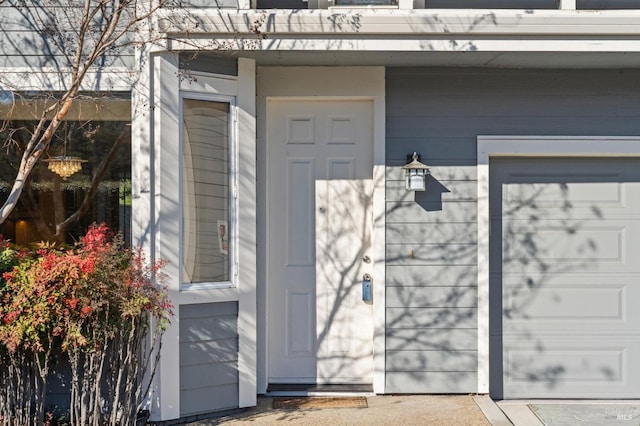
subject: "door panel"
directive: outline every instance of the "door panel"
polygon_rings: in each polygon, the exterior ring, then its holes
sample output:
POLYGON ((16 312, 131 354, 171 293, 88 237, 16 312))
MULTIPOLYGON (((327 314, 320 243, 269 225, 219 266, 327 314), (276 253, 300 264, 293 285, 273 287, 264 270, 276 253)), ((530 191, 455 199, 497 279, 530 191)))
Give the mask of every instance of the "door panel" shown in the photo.
POLYGON ((269 379, 270 383, 370 383, 372 379, 373 326, 371 305, 362 301, 361 286, 363 273, 372 271, 373 265, 362 260, 370 251, 372 218, 372 103, 365 101, 270 101, 268 105, 269 135, 269 218, 268 343, 269 379))
POLYGON ((314 220, 314 187, 315 183, 314 162, 313 158, 289 158, 286 165, 288 197, 285 214, 286 222, 286 242, 287 266, 296 267, 309 267, 315 265, 315 243, 313 234, 314 220))
POLYGON ((635 398, 640 397, 640 368, 634 360, 640 358, 640 313, 634 306, 640 294, 640 211, 640 160, 629 158, 594 158, 538 159, 500 159, 491 161, 490 189, 491 227, 491 304, 492 368, 501 375, 503 390, 491 389, 493 396, 509 398, 635 398))
POLYGON ((372 306, 362 301, 362 277, 364 273, 371 272, 370 265, 362 262, 370 249, 371 213, 369 208, 358 208, 371 204, 366 194, 372 194, 371 181, 335 180, 330 179, 316 183, 318 209, 316 235, 317 240, 316 267, 318 317, 318 381, 331 382, 339 377, 341 382, 371 382, 372 325, 372 306))

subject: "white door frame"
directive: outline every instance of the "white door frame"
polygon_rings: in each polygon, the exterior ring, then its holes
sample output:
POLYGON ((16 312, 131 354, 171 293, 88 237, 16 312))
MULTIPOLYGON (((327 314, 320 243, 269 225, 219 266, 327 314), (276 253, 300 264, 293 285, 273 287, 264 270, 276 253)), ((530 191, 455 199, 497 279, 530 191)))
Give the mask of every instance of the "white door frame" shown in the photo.
POLYGON ((640 157, 640 137, 590 136, 478 136, 477 140, 478 230, 478 393, 485 394, 489 393, 489 255, 490 228, 489 191, 489 162, 491 157, 525 157, 538 156, 561 157, 640 157))
MULTIPOLYGON (((371 100, 373 104, 373 155, 374 165, 373 176, 374 184, 373 209, 374 219, 372 241, 372 252, 375 264, 373 269, 374 283, 373 296, 374 300, 373 385, 374 393, 384 393, 385 377, 385 159, 385 67, 261 67, 258 72, 257 84, 258 104, 258 139, 266 142, 258 144, 258 157, 263 163, 260 168, 258 181, 266 182, 262 190, 266 193, 258 202, 259 216, 266 217, 269 197, 267 177, 267 138, 268 132, 267 99, 290 100, 371 100)), ((259 329, 258 354, 258 393, 265 393, 268 383, 268 344, 266 323, 268 316, 267 308, 269 255, 266 243, 268 236, 268 219, 258 222, 258 235, 264 237, 264 243, 258 247, 258 259, 264 259, 263 263, 259 261, 258 284, 262 289, 258 294, 259 329)))

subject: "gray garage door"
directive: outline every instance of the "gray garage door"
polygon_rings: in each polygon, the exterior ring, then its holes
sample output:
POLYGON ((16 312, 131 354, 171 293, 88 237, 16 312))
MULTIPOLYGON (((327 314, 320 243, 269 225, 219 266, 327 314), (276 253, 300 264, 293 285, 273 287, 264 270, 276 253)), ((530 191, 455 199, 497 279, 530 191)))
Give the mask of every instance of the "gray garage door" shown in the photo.
POLYGON ((490 268, 491 394, 496 397, 513 398, 639 398, 640 391, 640 160, 631 158, 548 158, 516 159, 493 159, 490 164, 491 245, 490 268))

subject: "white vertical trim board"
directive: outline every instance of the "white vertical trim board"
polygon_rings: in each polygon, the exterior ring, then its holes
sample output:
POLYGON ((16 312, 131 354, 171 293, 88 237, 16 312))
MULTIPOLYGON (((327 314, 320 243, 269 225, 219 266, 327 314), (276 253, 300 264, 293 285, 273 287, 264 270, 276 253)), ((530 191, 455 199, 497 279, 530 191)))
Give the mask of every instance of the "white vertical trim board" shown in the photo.
MULTIPOLYGON (((478 394, 488 393, 489 387, 489 267, 489 212, 488 183, 489 170, 488 160, 481 162, 479 153, 478 156, 477 175, 478 189, 477 213, 478 229, 478 341, 478 394)), ((478 152, 482 143, 478 139, 478 152)))
POLYGON ((374 276, 373 290, 374 310, 374 363, 373 386, 374 394, 385 394, 386 357, 385 353, 386 307, 386 240, 385 235, 386 221, 385 217, 386 213, 386 146, 386 119, 384 73, 383 68, 382 84, 377 86, 377 90, 374 96, 374 166, 373 177, 374 181, 373 208, 374 221, 373 226, 373 254, 375 261, 373 268, 374 276))
POLYGON ((256 88, 255 60, 241 58, 238 62, 239 84, 237 99, 238 115, 238 160, 237 183, 239 192, 238 197, 238 253, 239 273, 238 277, 239 303, 238 321, 239 349, 238 367, 239 371, 239 407, 255 406, 257 402, 257 304, 256 247, 257 243, 256 228, 256 216, 257 212, 256 199, 256 88))
MULTIPOLYGON (((152 117, 152 85, 153 81, 151 68, 152 64, 150 52, 145 47, 136 49, 138 61, 137 67, 140 71, 138 82, 133 88, 131 94, 131 134, 132 178, 131 239, 133 247, 140 247, 150 264, 157 259, 153 239, 153 233, 155 221, 154 208, 152 202, 154 167, 154 154, 152 117)), ((147 408, 151 408, 157 383, 157 379, 149 389, 149 393, 145 395, 147 408)))
POLYGON ((155 191, 152 195, 157 223, 155 227, 155 251, 160 259, 171 259, 164 271, 168 278, 167 282, 169 297, 174 305, 174 316, 164 334, 158 369, 157 393, 154 397, 152 408, 153 419, 161 420, 176 419, 180 417, 179 331, 180 305, 179 300, 180 293, 179 250, 177 242, 179 234, 180 207, 177 198, 179 191, 179 182, 178 173, 180 165, 177 138, 179 130, 179 84, 177 76, 178 56, 171 53, 163 53, 153 57, 153 131, 154 138, 151 142, 155 148, 154 168, 156 172, 152 178, 155 183, 155 191))
POLYGON ((152 140, 153 136, 152 115, 152 85, 153 81, 151 68, 152 64, 152 56, 145 49, 138 49, 137 58, 148 58, 148 62, 139 65, 141 72, 137 84, 132 91, 131 125, 132 129, 131 133, 132 169, 132 226, 131 231, 132 245, 141 247, 151 261, 156 260, 152 240, 152 233, 154 221, 154 215, 151 196, 153 189, 154 154, 152 140))
POLYGON ((489 175, 490 159, 494 157, 529 157, 533 156, 564 157, 640 157, 640 137, 589 136, 478 136, 477 141, 478 207, 478 393, 489 393, 489 245, 490 241, 489 212, 489 175))

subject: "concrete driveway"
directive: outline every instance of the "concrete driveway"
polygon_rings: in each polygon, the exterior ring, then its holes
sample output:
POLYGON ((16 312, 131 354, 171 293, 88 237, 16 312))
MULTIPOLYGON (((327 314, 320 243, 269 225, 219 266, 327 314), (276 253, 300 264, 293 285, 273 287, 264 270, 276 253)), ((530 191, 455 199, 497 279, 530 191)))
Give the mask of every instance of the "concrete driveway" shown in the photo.
POLYGON ((497 402, 498 407, 504 412, 512 423, 517 426, 572 426, 576 425, 585 426, 607 426, 640 425, 640 401, 628 400, 511 400, 497 402))

